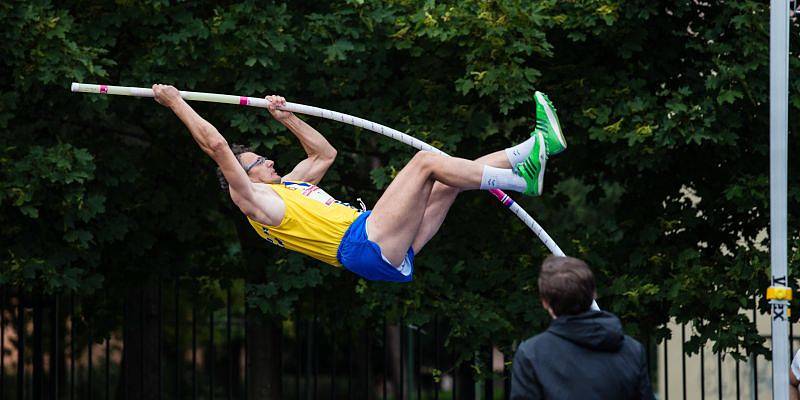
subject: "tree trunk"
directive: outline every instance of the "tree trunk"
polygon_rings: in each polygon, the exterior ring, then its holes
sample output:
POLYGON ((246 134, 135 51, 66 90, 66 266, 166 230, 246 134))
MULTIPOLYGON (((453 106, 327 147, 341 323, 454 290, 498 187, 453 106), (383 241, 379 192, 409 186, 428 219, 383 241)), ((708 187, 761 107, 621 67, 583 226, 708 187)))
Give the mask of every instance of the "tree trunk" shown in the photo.
POLYGON ((456 368, 455 375, 456 388, 455 388, 457 395, 456 400, 470 400, 475 399, 475 382, 473 372, 470 363, 462 363, 456 368))
POLYGON ((241 386, 239 384, 242 380, 241 370, 240 366, 243 361, 242 352, 244 341, 241 339, 234 339, 229 347, 230 351, 230 354, 228 354, 229 362, 234 366, 230 374, 231 378, 230 382, 232 386, 230 389, 233 398, 239 399, 244 397, 241 386))
POLYGON ((67 333, 67 312, 68 314, 67 301, 68 297, 56 295, 53 301, 53 319, 51 322, 53 326, 51 339, 55 348, 51 353, 50 363, 51 373, 51 398, 61 398, 67 391, 67 354, 66 347, 67 343, 66 339, 67 333))
POLYGON ((259 310, 247 308, 247 365, 246 369, 248 376, 247 399, 262 399, 269 400, 282 398, 282 386, 281 373, 282 369, 280 344, 282 332, 280 322, 270 318, 265 318, 259 310))
POLYGON ((158 305, 158 289, 154 282, 140 289, 128 289, 125 295, 125 321, 123 329, 123 336, 124 340, 121 377, 117 395, 118 399, 158 399, 159 377, 158 360, 159 356, 158 305))
POLYGON ((33 380, 32 391, 33 399, 42 399, 42 386, 44 372, 43 352, 43 334, 44 306, 40 294, 35 294, 32 299, 33 313, 33 335, 33 380))
POLYGON ((390 386, 392 395, 396 399, 401 399, 406 392, 403 387, 405 379, 400 375, 403 368, 401 354, 402 349, 401 342, 401 338, 402 338, 400 325, 393 324, 387 326, 387 337, 390 362, 390 386))
MULTIPOLYGON (((282 335, 282 320, 278 317, 266 316, 257 309, 246 308, 247 327, 246 331, 247 345, 246 350, 247 398, 252 399, 278 400, 283 398, 282 377, 281 343, 282 335)), ((235 219, 244 258, 247 265, 247 283, 255 284, 266 282, 265 267, 272 259, 274 250, 268 248, 266 244, 257 236, 245 219, 237 213, 232 213, 231 217, 235 219)))

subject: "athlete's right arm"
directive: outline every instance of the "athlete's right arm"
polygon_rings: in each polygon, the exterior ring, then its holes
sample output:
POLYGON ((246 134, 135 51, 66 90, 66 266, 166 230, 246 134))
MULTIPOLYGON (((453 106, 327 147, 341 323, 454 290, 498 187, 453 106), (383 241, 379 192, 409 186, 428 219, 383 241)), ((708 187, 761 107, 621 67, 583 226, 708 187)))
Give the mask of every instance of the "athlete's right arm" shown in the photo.
POLYGON ((200 116, 181 98, 179 92, 174 87, 166 85, 153 85, 155 100, 161 104, 171 109, 186 126, 201 149, 215 161, 223 173, 230 187, 231 198, 244 214, 259 221, 271 222, 272 218, 265 213, 264 207, 260 207, 257 196, 247 175, 234 155, 225 139, 214 126, 200 116))

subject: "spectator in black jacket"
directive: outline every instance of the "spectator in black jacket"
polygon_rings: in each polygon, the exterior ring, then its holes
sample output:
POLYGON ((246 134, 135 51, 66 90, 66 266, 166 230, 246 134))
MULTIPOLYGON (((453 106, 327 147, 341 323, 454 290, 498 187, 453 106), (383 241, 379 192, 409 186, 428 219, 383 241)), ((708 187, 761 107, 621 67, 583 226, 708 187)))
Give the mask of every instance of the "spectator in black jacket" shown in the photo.
POLYGON ((624 334, 619 319, 609 312, 589 310, 595 295, 595 283, 593 275, 587 264, 576 258, 550 256, 543 262, 538 282, 541 303, 554 319, 546 331, 523 342, 518 348, 513 361, 511 399, 654 399, 649 377, 644 349, 641 343, 624 334))

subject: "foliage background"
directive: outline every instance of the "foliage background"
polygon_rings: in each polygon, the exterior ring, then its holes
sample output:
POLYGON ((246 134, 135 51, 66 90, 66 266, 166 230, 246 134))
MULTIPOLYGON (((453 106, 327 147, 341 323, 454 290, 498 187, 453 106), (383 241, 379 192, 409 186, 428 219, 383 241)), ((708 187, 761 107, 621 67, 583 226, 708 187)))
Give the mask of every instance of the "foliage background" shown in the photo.
MULTIPOLYGON (((574 1, 469 1, 219 2, 120 1, 95 3, 37 1, 0 3, 0 210, 1 281, 47 292, 68 291, 98 300, 98 314, 115 301, 98 293, 125 289, 156 274, 208 276, 207 291, 248 275, 231 210, 216 186, 212 162, 199 151, 177 118, 150 100, 71 94, 70 81, 141 86, 166 82, 182 89, 259 96, 277 92, 294 101, 349 113, 392 126, 462 157, 475 157, 526 139, 532 123, 532 92, 542 89, 556 102, 570 149, 549 162, 545 196, 534 199, 517 198, 569 254, 588 260, 597 275, 601 306, 619 315, 632 335, 663 337, 662 325, 670 318, 695 322, 691 350, 711 338, 719 348, 766 354, 762 339, 742 311, 768 286, 768 117, 768 7, 764 2, 574 1)), ((442 231, 418 259, 416 279, 409 285, 369 283, 302 257, 271 249, 258 267, 265 280, 248 284, 249 304, 269 315, 303 314, 313 293, 324 307, 343 311, 342 323, 355 326, 369 318, 402 318, 411 323, 425 323, 437 315, 454 316, 447 345, 465 359, 490 339, 504 347, 544 329, 550 321, 537 302, 536 271, 547 251, 535 237, 487 195, 466 192, 456 203, 442 231)), ((339 149, 339 159, 321 186, 345 202, 361 197, 370 205, 414 152, 404 145, 343 125, 307 118, 339 149)), ((278 171, 288 171, 303 154, 290 134, 261 111, 196 103, 196 108, 232 142, 247 142, 277 161, 278 171)), ((798 267, 798 174, 789 174, 790 274, 798 267)), ((790 80, 790 154, 799 154, 796 138, 800 80, 790 80)), ((797 71, 800 64, 794 51, 789 69, 797 71)))

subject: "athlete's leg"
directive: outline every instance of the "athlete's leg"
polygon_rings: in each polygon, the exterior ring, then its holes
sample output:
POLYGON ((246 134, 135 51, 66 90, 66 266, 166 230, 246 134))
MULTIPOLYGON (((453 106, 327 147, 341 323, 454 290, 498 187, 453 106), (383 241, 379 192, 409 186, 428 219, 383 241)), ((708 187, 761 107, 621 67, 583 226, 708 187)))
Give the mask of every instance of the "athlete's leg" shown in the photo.
POLYGON ((513 147, 484 156, 478 162, 423 152, 418 153, 398 175, 380 198, 367 222, 369 237, 380 246, 384 256, 394 265, 400 265, 410 246, 418 252, 438 230, 459 191, 469 189, 508 189, 534 195, 541 194, 542 180, 546 158, 546 139, 541 130, 550 126, 543 122, 537 123, 537 127, 530 139, 513 147), (518 175, 515 171, 523 166, 527 168, 518 175))
MULTIPOLYGON (((425 245, 439 230, 450 208, 458 195, 463 190, 436 181, 433 186, 418 232, 412 244, 415 254, 418 254, 425 245)), ((484 165, 500 168, 508 169, 513 168, 509 159, 508 151, 501 150, 481 157, 474 162, 484 165)))
MULTIPOLYGON (((400 172, 377 202, 367 222, 369 237, 380 246, 384 256, 394 265, 400 265, 418 233, 436 180, 448 186, 464 190, 481 188, 486 166, 473 161, 459 158, 443 156, 428 152, 418 152, 400 172)), ((513 178, 513 172, 507 171, 513 178)))
MULTIPOLYGON (((536 151, 537 135, 541 137, 547 155, 554 155, 563 151, 566 147, 566 142, 561 131, 554 107, 545 94, 536 91, 534 98, 536 105, 536 126, 529 139, 512 147, 479 158, 475 161, 488 166, 506 169, 513 168, 515 172, 526 177, 528 181, 533 181, 534 175, 543 173, 544 163, 531 170, 530 157, 535 155, 536 151)), ((417 236, 414 240, 412 246, 416 255, 421 250, 440 228, 450 207, 461 190, 437 182, 433 187, 417 236)))

